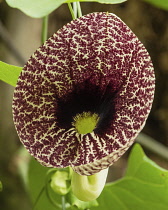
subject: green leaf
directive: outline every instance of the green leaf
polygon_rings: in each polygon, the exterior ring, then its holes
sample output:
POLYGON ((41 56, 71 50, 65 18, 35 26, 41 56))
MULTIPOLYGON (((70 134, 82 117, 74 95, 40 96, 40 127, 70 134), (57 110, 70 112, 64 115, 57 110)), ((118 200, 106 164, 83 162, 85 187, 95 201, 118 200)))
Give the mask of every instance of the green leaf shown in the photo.
POLYGON ((168 1, 166 0, 144 0, 144 1, 149 3, 159 8, 163 9, 168 10, 168 1))
POLYGON ((49 14, 57 8, 66 1, 64 0, 6 0, 9 6, 19 9, 27 15, 32 17, 35 18, 40 18, 45 16, 49 14))
MULTIPOLYGON (((9 6, 19 9, 27 15, 36 18, 40 18, 45 16, 51 13, 52 12, 64 3, 76 2, 75 1, 77 0, 6 0, 9 6)), ((121 3, 127 0, 79 0, 82 2, 95 2, 113 4, 121 3)))
POLYGON ((10 65, 1 61, 0 62, 0 80, 1 80, 13 86, 16 86, 17 80, 22 69, 22 67, 18 67, 13 65, 10 65))
POLYGON ((98 206, 98 204, 97 200, 95 200, 87 202, 82 201, 77 198, 73 195, 72 190, 67 196, 67 198, 70 204, 73 205, 67 210, 70 210, 76 207, 78 209, 83 209, 81 210, 89 209, 94 206, 96 206, 94 207, 98 206))
MULTIPOLYGON (((54 210, 60 210, 59 206, 57 209, 52 203, 51 203, 46 194, 46 191, 44 190, 43 189, 45 185, 46 181, 46 177, 47 173, 50 169, 41 165, 33 158, 32 157, 29 165, 28 178, 28 189, 33 205, 34 205, 36 201, 37 201, 36 207, 35 210, 47 210, 45 209, 54 210), (38 196, 40 197, 39 198, 37 202, 38 196), (41 192, 41 196, 38 195, 40 195, 40 191, 41 192)), ((56 202, 61 203, 61 196, 54 193, 49 187, 49 192, 53 199, 54 197, 55 201, 56 202)))
POLYGON ((107 210, 111 209, 116 210, 147 210, 168 210, 168 171, 160 167, 148 158, 145 155, 140 145, 136 144, 133 149, 130 155, 127 169, 126 174, 123 178, 118 181, 106 185, 102 193, 98 199, 99 206, 95 208, 91 208, 91 210, 107 210))
MULTIPOLYGON (((104 4, 115 4, 122 3, 128 0, 79 0, 79 2, 96 2, 104 4)), ((65 0, 67 1, 63 1, 66 3, 76 2, 78 0, 65 0)))
MULTIPOLYGON (((28 191, 33 204, 33 206, 37 200, 36 207, 35 210, 47 210, 45 209, 54 210, 61 210, 61 204, 62 196, 58 194, 53 191, 49 185, 49 193, 52 198, 53 201, 58 204, 58 207, 55 207, 48 198, 45 190, 43 190, 46 182, 47 172, 52 169, 45 167, 41 165, 33 158, 32 157, 29 164, 28 177, 28 182, 27 180, 28 186, 28 191), (39 197, 38 201, 37 201, 38 196, 39 197)), ((79 200, 72 194, 71 190, 66 196, 65 194, 66 205, 66 209, 69 210, 86 209, 91 207, 92 206, 96 206, 98 205, 97 201, 85 202, 79 200)), ((64 171, 69 171, 67 167, 64 171)), ((56 170, 58 169, 54 169, 52 170, 56 170)))

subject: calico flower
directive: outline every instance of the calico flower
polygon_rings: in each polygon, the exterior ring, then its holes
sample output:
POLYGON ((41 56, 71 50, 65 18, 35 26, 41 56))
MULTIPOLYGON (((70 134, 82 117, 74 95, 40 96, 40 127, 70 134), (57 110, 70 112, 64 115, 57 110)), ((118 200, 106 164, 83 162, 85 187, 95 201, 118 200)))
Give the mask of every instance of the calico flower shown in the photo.
POLYGON ((27 149, 42 165, 50 167, 64 167, 71 166, 78 173, 82 175, 91 175, 109 167, 131 146, 136 137, 143 127, 151 108, 154 95, 154 86, 155 82, 153 66, 149 55, 145 48, 132 31, 115 14, 99 12, 101 13, 92 13, 77 19, 66 25, 45 42, 31 57, 24 67, 18 80, 14 94, 13 107, 14 122, 21 141, 27 149))

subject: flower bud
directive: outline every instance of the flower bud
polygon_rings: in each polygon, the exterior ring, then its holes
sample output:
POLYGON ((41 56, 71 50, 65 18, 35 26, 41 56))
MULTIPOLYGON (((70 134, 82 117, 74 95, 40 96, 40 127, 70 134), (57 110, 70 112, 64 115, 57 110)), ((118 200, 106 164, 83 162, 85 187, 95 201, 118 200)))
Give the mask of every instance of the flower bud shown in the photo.
POLYGON ((69 192, 70 188, 70 182, 69 173, 66 171, 57 171, 52 175, 51 180, 51 181, 50 185, 54 192, 55 192, 60 195, 65 195, 69 192))

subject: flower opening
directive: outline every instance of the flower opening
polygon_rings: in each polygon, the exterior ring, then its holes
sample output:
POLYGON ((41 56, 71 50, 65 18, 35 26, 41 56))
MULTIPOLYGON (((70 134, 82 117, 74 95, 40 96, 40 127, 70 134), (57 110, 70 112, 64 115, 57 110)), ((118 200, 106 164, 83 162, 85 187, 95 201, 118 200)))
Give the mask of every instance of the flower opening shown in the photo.
POLYGON ((13 110, 14 122, 21 141, 30 153, 33 156, 43 165, 50 167, 64 167, 71 166, 78 173, 82 175, 92 175, 110 166, 129 148, 144 125, 151 108, 154 96, 155 80, 153 66, 149 55, 145 48, 135 35, 122 20, 113 14, 100 12, 101 13, 92 13, 74 20, 62 28, 44 43, 31 57, 25 65, 20 75, 15 89, 13 103, 13 110))

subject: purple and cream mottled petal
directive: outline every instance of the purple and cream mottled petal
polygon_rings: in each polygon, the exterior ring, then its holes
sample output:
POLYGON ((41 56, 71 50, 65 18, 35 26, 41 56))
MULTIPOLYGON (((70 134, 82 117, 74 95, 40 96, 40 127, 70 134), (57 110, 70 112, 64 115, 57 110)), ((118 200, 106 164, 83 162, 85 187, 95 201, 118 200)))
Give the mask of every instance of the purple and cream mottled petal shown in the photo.
MULTIPOLYGON (((127 150, 143 127, 151 108, 154 96, 155 80, 153 66, 149 55, 145 48, 135 35, 122 20, 113 14, 100 12, 86 15, 73 21, 62 28, 50 38, 33 54, 24 67, 19 78, 14 94, 13 105, 13 115, 16 128, 21 141, 31 154, 42 164, 49 167, 61 167, 72 166, 80 175, 91 175, 111 165, 127 150), (110 119, 106 125, 100 123, 99 129, 87 134, 78 134, 74 127, 69 125, 69 115, 75 113, 75 108, 80 101, 83 104, 84 97, 86 104, 85 109, 90 105, 88 101, 95 96, 95 100, 102 99, 103 103, 103 113, 107 114, 105 108, 109 109, 110 119)), ((95 110, 101 111, 96 106, 97 101, 91 105, 95 106, 95 110)), ((80 107, 77 107, 80 113, 80 107)))

